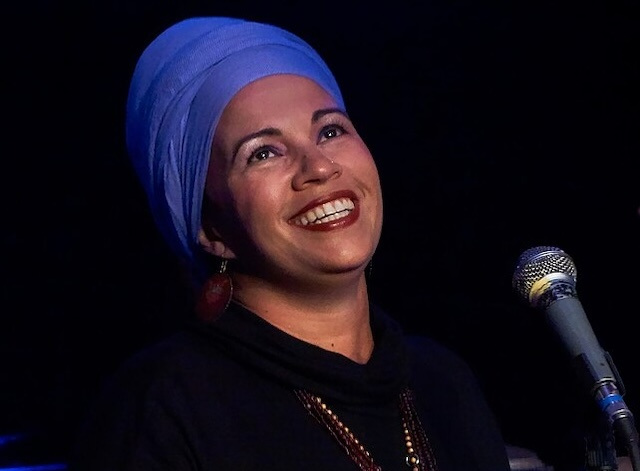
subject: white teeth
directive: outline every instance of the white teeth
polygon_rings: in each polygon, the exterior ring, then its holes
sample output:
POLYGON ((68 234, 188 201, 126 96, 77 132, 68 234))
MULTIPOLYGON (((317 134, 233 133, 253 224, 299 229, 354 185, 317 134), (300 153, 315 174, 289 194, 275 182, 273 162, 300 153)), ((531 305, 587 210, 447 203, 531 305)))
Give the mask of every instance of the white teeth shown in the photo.
POLYGON ((322 204, 322 208, 323 210, 326 215, 332 214, 336 212, 336 210, 332 203, 330 202, 322 204))
MULTIPOLYGON (((308 220, 308 223, 313 223, 319 217, 312 211, 308 211, 304 217, 303 215, 303 218, 308 220)), ((303 224, 306 225, 306 223, 303 224)))
POLYGON ((295 220, 295 224, 305 226, 309 224, 319 224, 325 222, 333 221, 339 219, 348 215, 355 206, 352 200, 345 198, 342 198, 325 203, 308 211, 302 216, 295 220))

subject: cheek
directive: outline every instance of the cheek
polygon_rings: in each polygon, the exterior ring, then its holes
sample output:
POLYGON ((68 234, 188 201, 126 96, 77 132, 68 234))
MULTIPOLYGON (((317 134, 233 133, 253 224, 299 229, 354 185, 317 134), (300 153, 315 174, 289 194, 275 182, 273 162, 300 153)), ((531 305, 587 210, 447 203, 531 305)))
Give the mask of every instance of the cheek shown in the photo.
POLYGON ((365 183, 371 186, 373 191, 377 187, 379 192, 380 182, 378 169, 372 155, 367 147, 362 143, 355 151, 352 155, 358 156, 356 158, 352 158, 352 165, 356 173, 354 174, 361 176, 365 183))
POLYGON ((234 198, 234 206, 236 210, 238 218, 245 227, 257 232, 263 227, 267 226, 278 217, 284 198, 283 192, 282 177, 275 180, 263 176, 260 178, 253 178, 241 181, 242 183, 231 187, 234 198))
POLYGON ((362 144, 359 155, 358 153, 359 158, 354 160, 354 164, 353 171, 356 176, 375 198, 377 202, 376 212, 378 213, 378 219, 382 220, 382 207, 383 203, 382 198, 382 191, 380 178, 377 166, 368 148, 362 144))
POLYGON ((367 167, 371 166, 375 167, 375 163, 372 155, 369 149, 365 143, 360 139, 355 139, 351 144, 344 154, 348 155, 352 159, 354 163, 360 166, 367 167))

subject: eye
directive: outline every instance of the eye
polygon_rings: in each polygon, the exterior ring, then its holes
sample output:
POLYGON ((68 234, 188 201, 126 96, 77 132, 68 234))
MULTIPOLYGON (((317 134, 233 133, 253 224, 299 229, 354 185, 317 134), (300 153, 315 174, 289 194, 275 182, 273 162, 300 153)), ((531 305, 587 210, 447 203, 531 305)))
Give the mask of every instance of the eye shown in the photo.
POLYGON ((270 147, 260 147, 251 153, 246 161, 250 164, 255 162, 262 161, 266 160, 278 154, 270 147))
POLYGON ((320 135, 319 142, 326 140, 332 139, 340 136, 346 132, 342 126, 334 124, 325 126, 321 129, 320 135))

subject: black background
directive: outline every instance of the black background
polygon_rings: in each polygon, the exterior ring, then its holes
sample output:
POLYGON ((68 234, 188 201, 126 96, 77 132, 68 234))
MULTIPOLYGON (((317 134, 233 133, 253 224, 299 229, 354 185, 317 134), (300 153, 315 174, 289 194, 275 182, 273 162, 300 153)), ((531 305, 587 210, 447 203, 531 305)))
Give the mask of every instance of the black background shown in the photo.
POLYGON ((379 163, 385 198, 385 224, 371 279, 371 294, 409 329, 431 335, 460 352, 475 369, 510 443, 531 449, 559 469, 581 460, 592 403, 576 382, 570 365, 541 316, 523 303, 511 289, 511 278, 519 254, 533 245, 555 245, 570 253, 578 268, 578 293, 601 344, 612 356, 627 388, 626 404, 640 415, 640 374, 638 350, 640 231, 638 168, 638 11, 635 2, 470 1, 398 2, 298 2, 119 1, 97 4, 41 1, 13 5, 4 12, 3 36, 5 99, 3 162, 2 313, 0 320, 0 435, 24 437, 0 448, 0 465, 64 461, 78 418, 104 378, 124 357, 174 328, 184 299, 173 262, 155 231, 124 149, 123 113, 129 77, 139 53, 156 34, 175 21, 193 15, 229 15, 278 24, 307 39, 326 59, 341 84, 348 110, 379 163))

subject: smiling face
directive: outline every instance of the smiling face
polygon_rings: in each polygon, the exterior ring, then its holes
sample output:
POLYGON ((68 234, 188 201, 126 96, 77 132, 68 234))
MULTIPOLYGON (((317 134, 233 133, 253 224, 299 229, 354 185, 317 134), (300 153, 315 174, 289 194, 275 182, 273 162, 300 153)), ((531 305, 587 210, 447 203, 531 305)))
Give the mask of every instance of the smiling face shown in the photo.
POLYGON ((227 105, 216 129, 206 186, 203 225, 207 238, 205 249, 219 256, 237 259, 236 270, 248 275, 273 281, 281 279, 313 282, 320 276, 336 273, 362 273, 373 254, 380 238, 382 222, 382 200, 379 176, 371 154, 351 122, 327 92, 311 80, 295 75, 275 75, 260 79, 243 88, 227 105))

